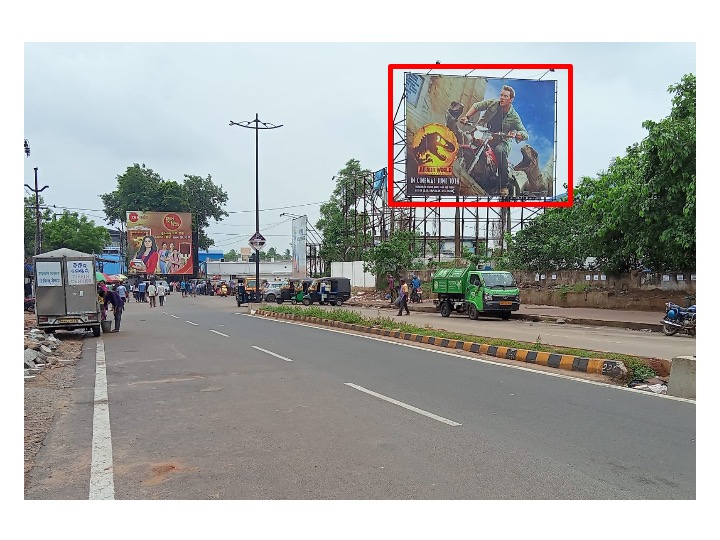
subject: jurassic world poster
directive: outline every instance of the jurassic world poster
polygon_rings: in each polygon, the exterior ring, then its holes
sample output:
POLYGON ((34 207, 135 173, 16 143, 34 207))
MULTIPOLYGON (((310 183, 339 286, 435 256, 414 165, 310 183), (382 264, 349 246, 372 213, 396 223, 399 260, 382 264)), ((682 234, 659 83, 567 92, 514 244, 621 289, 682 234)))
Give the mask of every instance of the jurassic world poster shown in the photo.
POLYGON ((407 197, 474 197, 496 199, 546 200, 554 195, 555 128, 556 114, 556 81, 549 81, 409 73, 405 73, 407 197))

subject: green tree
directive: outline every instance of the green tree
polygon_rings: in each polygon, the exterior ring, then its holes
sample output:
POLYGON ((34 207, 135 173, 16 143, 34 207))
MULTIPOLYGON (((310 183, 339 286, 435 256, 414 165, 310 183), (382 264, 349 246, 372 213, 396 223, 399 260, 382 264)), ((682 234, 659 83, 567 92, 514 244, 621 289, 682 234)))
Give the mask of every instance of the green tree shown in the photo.
POLYGON ((668 90, 672 95, 672 110, 670 116, 657 123, 649 120, 642 125, 649 131, 648 137, 643 141, 646 158, 643 170, 640 213, 644 221, 643 246, 646 253, 646 265, 658 270, 696 269, 696 76, 688 73, 677 85, 670 86, 668 90))
POLYGON ((328 201, 320 207, 320 218, 314 227, 321 232, 323 239, 319 254, 329 269, 331 262, 344 261, 363 260, 365 250, 365 246, 372 244, 372 236, 369 230, 369 217, 360 207, 356 208, 356 201, 362 198, 364 193, 372 187, 370 180, 371 171, 367 169, 362 169, 358 160, 350 159, 336 177, 336 185, 328 201))
POLYGON ((414 231, 395 231, 388 239, 368 249, 365 254, 364 265, 364 271, 372 273, 377 276, 385 276, 388 272, 397 275, 403 271, 411 268, 414 259, 418 257, 422 251, 421 246, 422 237, 414 231))
POLYGON ((290 260, 292 256, 289 248, 286 248, 285 253, 284 251, 283 258, 286 260, 290 260))
POLYGON ((648 267, 656 271, 695 270, 696 263, 696 77, 691 74, 683 77, 681 83, 670 87, 669 92, 673 95, 670 115, 659 122, 647 121, 642 124, 648 131, 647 138, 627 148, 626 154, 613 160, 607 170, 594 177, 584 177, 576 188, 573 207, 550 209, 513 237, 509 259, 514 268, 534 270, 582 268, 587 258, 594 257, 598 268, 612 274, 648 267))
POLYGON ((76 212, 70 212, 66 210, 58 219, 57 217, 45 224, 43 250, 48 251, 61 248, 68 248, 86 253, 97 254, 102 252, 103 248, 109 244, 111 239, 107 229, 103 226, 97 226, 85 216, 81 216, 76 212))
POLYGON ((239 256, 235 250, 231 249, 230 251, 224 254, 225 261, 230 262, 234 262, 238 260, 239 256))
POLYGON ((267 250, 266 257, 269 260, 273 258, 278 259, 279 259, 279 255, 274 247, 271 247, 267 250))
MULTIPOLYGON (((24 197, 24 256, 27 258, 35 255, 35 242, 36 226, 35 199, 34 195, 24 197)), ((43 197, 39 196, 38 201, 41 208, 41 230, 47 222, 51 220, 53 213, 49 208, 42 209, 45 203, 43 197)), ((43 249, 47 251, 44 245, 43 249)))
POLYGON ((205 230, 209 225, 209 218, 219 221, 229 215, 223 208, 228 199, 227 193, 221 187, 214 184, 210 175, 205 178, 194 175, 184 175, 183 184, 173 181, 163 180, 160 175, 142 165, 136 163, 126 169, 124 174, 116 176, 117 186, 115 191, 101 195, 107 220, 111 225, 118 221, 125 222, 127 211, 159 211, 190 212, 192 216, 192 230, 198 233, 198 248, 206 250, 215 242, 206 235, 205 230))

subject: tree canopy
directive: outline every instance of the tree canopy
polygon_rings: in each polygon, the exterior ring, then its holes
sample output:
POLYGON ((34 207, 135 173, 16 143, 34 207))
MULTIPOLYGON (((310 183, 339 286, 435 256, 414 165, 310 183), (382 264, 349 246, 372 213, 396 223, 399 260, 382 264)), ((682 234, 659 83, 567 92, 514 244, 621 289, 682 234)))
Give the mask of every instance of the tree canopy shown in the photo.
POLYGON ((671 114, 659 122, 649 121, 642 123, 649 133, 642 141, 627 148, 626 154, 613 160, 607 170, 596 177, 584 177, 575 190, 573 207, 549 209, 513 237, 509 259, 515 269, 581 269, 588 258, 594 258, 597 267, 609 273, 618 273, 645 268, 657 271, 695 270, 696 263, 696 76, 688 73, 677 85, 670 86, 668 90, 672 95, 671 114))
POLYGON ((102 253, 104 247, 108 245, 111 239, 107 229, 103 226, 97 226, 85 216, 81 216, 76 212, 70 212, 66 210, 59 218, 55 217, 44 225, 43 238, 43 251, 50 251, 61 248, 69 248, 86 253, 95 254, 102 253))
POLYGON ((127 211, 139 211, 143 212, 154 211, 190 212, 192 216, 192 230, 198 233, 198 249, 208 249, 215 242, 205 234, 210 218, 219 221, 230 214, 223 209, 228 199, 227 193, 219 186, 214 184, 210 175, 205 178, 199 176, 185 174, 182 183, 164 179, 150 168, 136 163, 126 169, 124 174, 117 176, 117 188, 112 192, 101 195, 108 223, 111 225, 118 221, 125 222, 127 211))
POLYGON ((371 171, 367 169, 362 169, 358 160, 350 159, 335 178, 336 184, 328 202, 322 204, 319 211, 321 216, 314 227, 322 234, 323 240, 319 255, 325 262, 328 269, 331 262, 343 261, 362 260, 365 250, 365 246, 372 243, 369 218, 362 208, 356 208, 356 201, 362 198, 364 192, 372 187, 369 181, 371 171))
POLYGON ((387 239, 376 246, 371 247, 365 252, 364 263, 364 271, 373 273, 377 276, 384 276, 389 273, 397 276, 401 271, 411 269, 414 259, 418 257, 422 250, 422 237, 414 231, 395 231, 387 239))
MULTIPOLYGON (((24 255, 26 258, 35 255, 35 238, 36 230, 35 197, 33 195, 24 197, 24 255)), ((52 219, 53 214, 50 209, 46 208, 41 211, 41 228, 44 228, 43 225, 52 219)), ((45 203, 43 198, 40 194, 38 200, 41 209, 45 203)))

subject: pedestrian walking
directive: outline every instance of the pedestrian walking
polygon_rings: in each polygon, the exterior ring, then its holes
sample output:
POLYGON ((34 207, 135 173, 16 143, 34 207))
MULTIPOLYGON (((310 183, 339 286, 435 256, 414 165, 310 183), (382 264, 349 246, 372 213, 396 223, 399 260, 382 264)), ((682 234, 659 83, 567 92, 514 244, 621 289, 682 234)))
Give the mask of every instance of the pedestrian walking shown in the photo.
POLYGON ((146 287, 146 283, 144 281, 140 281, 138 285, 138 301, 141 302, 145 302, 146 287))
POLYGON ((114 327, 110 332, 118 332, 120 328, 122 314, 124 307, 124 299, 119 296, 116 292, 106 289, 104 292, 103 296, 105 307, 109 304, 113 305, 114 321, 114 327))
POLYGON ((392 274, 388 273, 387 277, 390 296, 390 303, 394 303, 397 297, 397 290, 395 287, 395 282, 394 277, 392 274))
POLYGON ((402 316, 403 309, 405 309, 407 315, 411 314, 410 313, 408 305, 408 286, 405 280, 401 278, 400 294, 399 299, 400 299, 398 316, 402 316))
POLYGON ((159 304, 162 308, 164 306, 165 296, 166 295, 165 286, 161 283, 156 284, 157 290, 157 296, 159 300, 159 304))
POLYGON ((156 307, 156 300, 157 288, 155 284, 155 282, 150 282, 150 283, 147 288, 147 292, 149 299, 149 303, 151 308, 156 307))
POLYGON ((123 305, 126 302, 127 298, 127 290, 124 284, 122 282, 117 286, 116 291, 119 296, 120 296, 123 301, 123 305))

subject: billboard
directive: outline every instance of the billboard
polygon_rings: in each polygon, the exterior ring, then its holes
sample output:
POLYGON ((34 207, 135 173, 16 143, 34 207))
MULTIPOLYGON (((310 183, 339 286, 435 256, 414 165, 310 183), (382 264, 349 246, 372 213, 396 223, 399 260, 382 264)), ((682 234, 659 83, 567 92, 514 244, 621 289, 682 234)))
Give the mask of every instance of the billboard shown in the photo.
POLYGON ((128 266, 128 275, 150 274, 161 275, 186 274, 193 274, 191 214, 180 212, 150 212, 128 211, 127 216, 127 228, 128 252, 132 257, 128 266))
POLYGON ((307 273, 306 256, 307 216, 303 216, 292 219, 292 241, 291 245, 292 251, 292 277, 306 277, 307 273))
POLYGON ((510 198, 546 200, 554 196, 556 145, 557 81, 404 72, 406 125, 406 196, 410 198, 431 197, 474 197, 500 200, 510 198))

